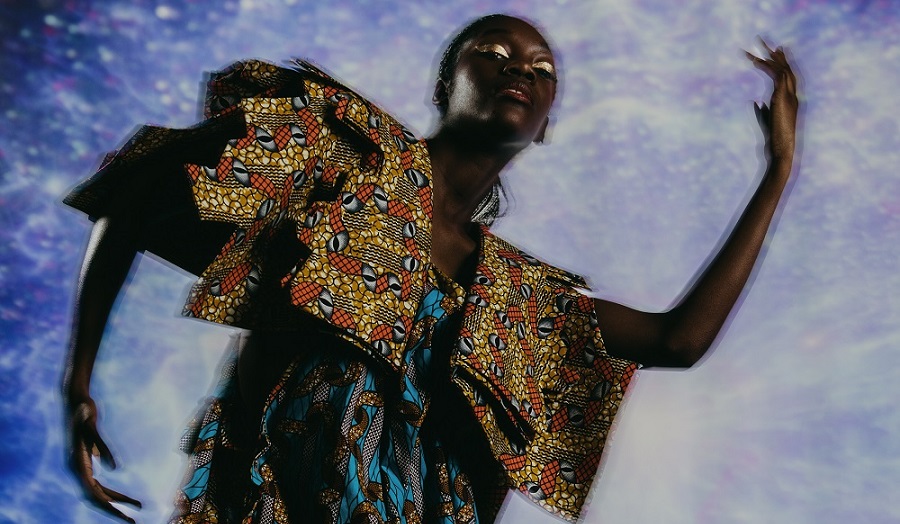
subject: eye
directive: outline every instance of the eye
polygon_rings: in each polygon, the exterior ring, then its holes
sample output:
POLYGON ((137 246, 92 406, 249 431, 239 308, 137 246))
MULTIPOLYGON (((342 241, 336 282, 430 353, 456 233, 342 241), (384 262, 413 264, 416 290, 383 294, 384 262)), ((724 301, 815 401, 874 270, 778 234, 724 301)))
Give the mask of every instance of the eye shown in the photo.
POLYGON ((554 66, 548 62, 541 61, 535 63, 532 67, 537 73, 537 74, 546 79, 556 82, 557 78, 554 66))
POLYGON ((508 59, 509 55, 508 51, 502 45, 493 43, 483 44, 475 47, 476 51, 481 54, 487 56, 497 59, 508 59))

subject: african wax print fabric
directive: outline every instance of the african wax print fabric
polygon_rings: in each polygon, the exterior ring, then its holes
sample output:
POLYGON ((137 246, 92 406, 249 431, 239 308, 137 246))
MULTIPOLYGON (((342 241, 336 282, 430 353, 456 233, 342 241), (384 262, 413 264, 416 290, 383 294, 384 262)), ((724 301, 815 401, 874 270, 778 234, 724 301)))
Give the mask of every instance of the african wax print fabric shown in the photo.
POLYGON ((599 465, 606 440, 613 431, 614 418, 638 364, 610 356, 605 349, 592 299, 583 293, 583 279, 542 262, 496 236, 482 229, 482 247, 473 282, 469 288, 457 343, 451 361, 456 370, 455 384, 468 400, 492 448, 493 455, 503 464, 508 487, 521 491, 545 509, 571 520, 577 520, 599 465))
POLYGON ((360 353, 336 347, 301 348, 269 395, 259 420, 242 420, 234 366, 227 366, 219 394, 202 414, 184 443, 190 454, 190 469, 177 501, 178 513, 172 523, 228 522, 284 524, 290 522, 333 523, 471 523, 478 522, 472 486, 453 455, 448 455, 439 437, 422 431, 431 400, 429 385, 435 383, 432 341, 445 329, 450 313, 459 307, 462 290, 454 286, 447 295, 436 287, 430 287, 416 313, 416 322, 422 325, 422 337, 412 342, 404 355, 406 373, 401 376, 380 371, 375 363, 360 359, 360 353), (241 434, 240 423, 260 428, 256 438, 241 434))
MULTIPOLYGON (((327 324, 335 335, 399 376, 407 375, 409 342, 420 338, 415 317, 426 292, 431 265, 432 173, 428 148, 393 117, 307 62, 296 61, 291 69, 250 60, 212 75, 208 89, 205 123, 189 130, 144 129, 88 183, 78 188, 65 201, 93 214, 105 213, 104 202, 125 200, 125 212, 166 226, 173 234, 152 235, 159 227, 144 228, 146 248, 200 276, 186 303, 186 316, 253 329, 294 330, 303 317, 327 324), (176 159, 184 185, 176 188, 191 213, 174 213, 131 203, 159 193, 155 181, 176 159), (194 147, 177 148, 181 138, 194 147)), ((483 228, 477 268, 446 358, 452 370, 452 387, 466 400, 494 460, 504 465, 501 485, 524 492, 547 510, 573 521, 579 517, 616 414, 638 364, 608 355, 584 279, 536 259, 483 228)))

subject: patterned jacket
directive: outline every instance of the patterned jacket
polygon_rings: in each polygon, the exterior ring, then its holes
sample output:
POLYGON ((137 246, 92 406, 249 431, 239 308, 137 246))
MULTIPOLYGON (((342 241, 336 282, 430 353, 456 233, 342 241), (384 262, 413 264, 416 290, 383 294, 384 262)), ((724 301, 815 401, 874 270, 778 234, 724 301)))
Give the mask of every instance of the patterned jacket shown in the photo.
MULTIPOLYGON (((423 298, 431 248, 431 168, 426 144, 373 104, 306 62, 297 61, 290 70, 259 61, 240 62, 213 76, 207 89, 205 123, 185 131, 146 126, 90 180, 67 197, 66 202, 95 215, 106 214, 111 187, 137 175, 122 175, 164 158, 184 158, 194 209, 200 214, 182 234, 207 239, 216 250, 191 256, 169 247, 178 231, 147 235, 141 246, 201 275, 184 310, 188 316, 244 327, 272 329, 291 322, 291 311, 312 315, 386 365, 400 370, 406 339, 417 335, 416 308, 423 298), (214 224, 231 224, 227 230, 214 230, 214 224)), ((509 486, 525 492, 547 509, 573 521, 580 513, 616 411, 637 365, 606 354, 591 299, 581 292, 584 280, 531 257, 482 228, 481 250, 474 281, 457 305, 463 309, 462 327, 451 358, 453 380, 474 409, 496 458, 505 467, 509 486)), ((183 217, 189 212, 182 210, 153 213, 183 217)))

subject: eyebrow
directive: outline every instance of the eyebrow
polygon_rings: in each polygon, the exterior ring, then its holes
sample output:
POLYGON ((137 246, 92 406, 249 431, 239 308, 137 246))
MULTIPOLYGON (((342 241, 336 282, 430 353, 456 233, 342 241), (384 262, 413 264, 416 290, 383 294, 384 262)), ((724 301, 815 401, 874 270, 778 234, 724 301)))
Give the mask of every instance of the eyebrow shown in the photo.
MULTIPOLYGON (((480 34, 479 37, 482 37, 493 34, 510 34, 510 31, 502 28, 493 28, 485 31, 480 34)), ((552 53, 552 51, 547 43, 542 39, 539 45, 547 51, 552 53)))

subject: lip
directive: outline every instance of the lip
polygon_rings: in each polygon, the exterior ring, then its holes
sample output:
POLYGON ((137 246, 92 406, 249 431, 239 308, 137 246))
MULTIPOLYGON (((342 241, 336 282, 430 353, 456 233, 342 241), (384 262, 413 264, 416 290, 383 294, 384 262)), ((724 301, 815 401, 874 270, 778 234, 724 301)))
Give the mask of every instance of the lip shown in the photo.
POLYGON ((498 96, 501 96, 513 99, 528 105, 533 105, 532 89, 526 83, 520 82, 512 82, 502 85, 497 92, 498 96))

